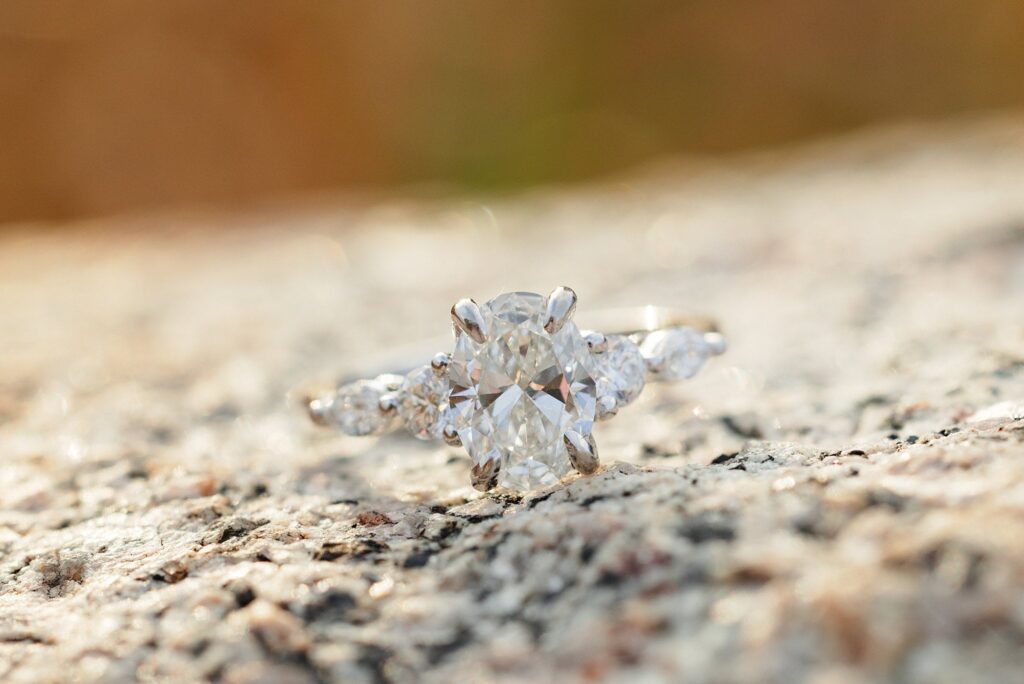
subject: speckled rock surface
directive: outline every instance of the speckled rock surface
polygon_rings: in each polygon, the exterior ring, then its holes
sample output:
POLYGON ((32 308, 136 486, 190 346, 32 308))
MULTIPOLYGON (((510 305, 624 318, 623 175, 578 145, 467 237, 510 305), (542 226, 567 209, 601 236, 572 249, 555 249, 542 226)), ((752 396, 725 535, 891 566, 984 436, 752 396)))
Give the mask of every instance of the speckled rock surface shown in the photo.
POLYGON ((0 237, 0 677, 4 682, 127 681, 319 682, 502 681, 921 683, 1009 682, 1021 679, 1024 630, 1024 128, 1008 121, 978 125, 882 132, 777 158, 659 170, 621 182, 487 203, 391 204, 348 210, 329 205, 245 216, 172 215, 98 222, 60 231, 19 227, 0 237), (509 289, 547 290, 564 282, 580 293, 580 310, 652 302, 716 314, 732 348, 692 382, 655 388, 596 431, 606 467, 597 475, 524 496, 473 492, 464 453, 407 439, 358 440, 314 429, 293 402, 309 378, 329 381, 388 345, 447 334, 447 307, 459 296, 485 298, 509 289))

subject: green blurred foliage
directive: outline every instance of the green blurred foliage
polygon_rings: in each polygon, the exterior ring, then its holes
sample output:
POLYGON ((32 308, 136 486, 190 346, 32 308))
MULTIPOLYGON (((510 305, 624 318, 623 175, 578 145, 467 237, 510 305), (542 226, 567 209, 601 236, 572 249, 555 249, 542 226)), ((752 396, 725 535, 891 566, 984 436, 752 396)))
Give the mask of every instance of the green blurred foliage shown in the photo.
POLYGON ((203 202, 238 202, 304 190, 382 188, 426 180, 465 190, 502 189, 591 178, 668 156, 738 151, 839 132, 879 122, 927 119, 1020 106, 1024 101, 1024 4, 1018 0, 861 0, 853 3, 804 0, 481 1, 295 2, 192 0, 164 3, 103 0, 87 3, 8 0, 0 8, 0 219, 80 216, 158 205, 203 202))

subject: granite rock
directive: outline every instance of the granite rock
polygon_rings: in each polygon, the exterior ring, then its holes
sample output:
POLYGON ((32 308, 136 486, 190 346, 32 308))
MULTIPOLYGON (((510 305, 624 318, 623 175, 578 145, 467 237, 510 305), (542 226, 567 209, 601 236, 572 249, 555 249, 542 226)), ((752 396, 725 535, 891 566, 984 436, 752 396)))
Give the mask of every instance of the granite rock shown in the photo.
POLYGON ((95 221, 54 232, 14 225, 0 239, 0 675, 4 682, 121 681, 325 682, 504 681, 919 683, 1007 682, 1019 679, 1024 622, 1024 129, 1013 120, 877 132, 772 157, 668 167, 601 185, 485 202, 402 202, 360 207, 326 204, 248 215, 179 214, 95 221), (571 284, 581 296, 579 310, 652 302, 718 315, 731 348, 694 379, 677 385, 650 385, 638 401, 595 429, 605 466, 598 474, 525 495, 471 490, 465 453, 396 436, 359 440, 309 426, 298 406, 311 378, 325 385, 370 367, 385 347, 446 335, 451 301, 514 289, 542 291, 571 284), (529 243, 540 240, 573 259, 538 259, 529 243))

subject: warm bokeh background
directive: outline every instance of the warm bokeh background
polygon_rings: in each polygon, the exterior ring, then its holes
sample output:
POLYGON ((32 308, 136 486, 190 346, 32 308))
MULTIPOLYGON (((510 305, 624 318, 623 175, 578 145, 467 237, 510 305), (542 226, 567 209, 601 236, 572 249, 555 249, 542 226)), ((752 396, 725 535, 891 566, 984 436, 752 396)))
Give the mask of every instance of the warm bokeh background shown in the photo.
POLYGON ((5 0, 0 6, 0 221, 98 215, 153 206, 242 202, 304 191, 379 188, 425 181, 455 189, 501 189, 599 176, 669 155, 750 149, 887 121, 942 117, 1024 106, 1024 4, 1017 0, 861 0, 857 2, 708 0, 621 2, 582 0, 510 2, 359 2, 182 0, 175 2, 5 0))

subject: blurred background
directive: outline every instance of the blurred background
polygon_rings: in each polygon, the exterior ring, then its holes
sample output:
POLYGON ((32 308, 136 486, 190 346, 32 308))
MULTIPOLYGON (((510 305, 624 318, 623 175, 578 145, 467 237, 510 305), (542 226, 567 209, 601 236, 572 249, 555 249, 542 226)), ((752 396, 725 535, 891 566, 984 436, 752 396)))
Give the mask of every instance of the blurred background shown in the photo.
POLYGON ((738 152, 835 134, 874 124, 960 117, 1024 106, 1024 4, 1018 0, 862 0, 852 3, 811 0, 729 0, 389 2, 179 0, 175 2, 5 0, 0 5, 0 221, 89 217, 168 206, 231 205, 313 192, 497 192, 612 175, 669 157, 738 152))

